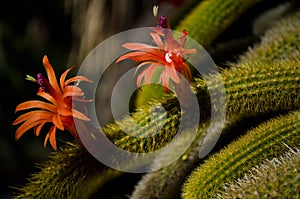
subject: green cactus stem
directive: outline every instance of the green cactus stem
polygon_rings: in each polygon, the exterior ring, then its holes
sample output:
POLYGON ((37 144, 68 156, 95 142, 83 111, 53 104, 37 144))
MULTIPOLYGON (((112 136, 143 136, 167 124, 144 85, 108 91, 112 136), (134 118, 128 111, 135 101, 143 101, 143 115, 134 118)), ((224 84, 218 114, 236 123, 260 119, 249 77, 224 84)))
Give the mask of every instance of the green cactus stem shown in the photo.
MULTIPOLYGON (((198 164, 203 162, 204 160, 199 158, 199 151, 202 144, 203 136, 208 136, 207 127, 211 124, 208 122, 204 122, 198 130, 198 134, 191 146, 189 148, 182 156, 169 166, 156 171, 145 174, 135 187, 135 189, 130 198, 133 199, 137 199, 141 198, 145 199, 158 198, 180 198, 180 189, 186 178, 190 173, 198 164)), ((260 122, 268 120, 271 116, 257 117, 249 117, 237 116, 227 120, 224 125, 221 137, 222 143, 231 141, 232 140, 227 138, 230 137, 238 136, 236 134, 233 136, 231 132, 240 132, 241 134, 245 132, 250 128, 259 124, 260 122)), ((213 135, 219 132, 213 132, 218 130, 221 128, 215 126, 220 126, 224 124, 221 122, 217 122, 209 133, 213 135)), ((164 160, 165 154, 163 154, 157 158, 154 163, 154 168, 156 163, 164 160)))
POLYGON ((189 31, 189 36, 201 44, 204 48, 209 47, 212 42, 227 28, 236 20, 240 17, 239 16, 255 4, 260 2, 260 0, 228 0, 224 1, 216 0, 205 0, 207 1, 202 1, 193 9, 191 13, 186 16, 179 24, 176 28, 176 30, 181 31, 185 29, 189 31))
POLYGON ((14 198, 18 199, 25 198, 88 198, 95 190, 95 184, 96 188, 107 181, 119 176, 122 172, 111 169, 105 166, 91 156, 87 151, 77 144, 67 143, 65 149, 51 154, 48 160, 40 164, 39 167, 41 169, 38 173, 32 174, 28 183, 24 186, 17 188, 16 196, 14 198))
POLYGON ((300 152, 299 148, 297 149, 292 149, 280 157, 265 161, 262 165, 253 168, 242 178, 238 180, 234 183, 226 185, 226 190, 217 196, 221 199, 244 198, 246 199, 265 198, 300 198, 300 180, 299 176, 300 172, 299 168, 300 162, 300 152))
POLYGON ((260 164, 263 161, 268 158, 270 159, 278 156, 289 149, 285 146, 287 145, 291 147, 299 147, 300 135, 300 122, 299 118, 300 112, 296 111, 287 115, 279 117, 263 124, 251 130, 245 135, 233 142, 216 154, 212 156, 203 164, 198 167, 189 177, 183 187, 182 197, 190 199, 195 198, 213 198, 218 192, 222 190, 225 184, 232 182, 238 178, 242 177, 250 168, 260 164))
POLYGON ((258 60, 269 61, 273 62, 277 60, 284 59, 299 50, 300 42, 300 12, 296 12, 274 24, 271 29, 268 30, 263 37, 261 42, 255 46, 242 56, 241 55, 239 63, 249 62, 249 60, 258 60))

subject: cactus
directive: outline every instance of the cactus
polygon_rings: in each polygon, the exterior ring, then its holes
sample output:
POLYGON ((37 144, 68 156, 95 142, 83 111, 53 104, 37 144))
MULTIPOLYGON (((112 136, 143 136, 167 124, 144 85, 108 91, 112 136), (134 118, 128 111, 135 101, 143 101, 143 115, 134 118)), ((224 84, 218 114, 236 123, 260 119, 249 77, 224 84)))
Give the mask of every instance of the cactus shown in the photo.
POLYGON ((290 12, 293 8, 293 3, 289 2, 287 2, 282 4, 281 4, 264 12, 254 20, 253 25, 253 34, 259 36, 265 33, 265 31, 273 27, 277 20, 279 20, 284 16, 290 12))
POLYGON ((189 177, 183 188, 182 198, 209 198, 213 197, 220 191, 221 191, 225 184, 231 182, 240 177, 241 177, 252 167, 259 164, 266 159, 275 157, 279 154, 288 150, 285 144, 291 147, 299 147, 300 137, 299 131, 300 127, 299 112, 293 112, 293 113, 277 118, 262 124, 251 130, 245 135, 232 143, 222 150, 208 159, 205 163, 199 166, 189 177))
MULTIPOLYGON (((191 174, 183 188, 184 192, 182 196, 188 198, 201 195, 210 196, 221 190, 224 184, 243 176, 243 174, 266 159, 276 157, 287 150, 283 142, 289 146, 294 147, 299 144, 299 111, 286 115, 285 112, 299 110, 300 100, 300 57, 299 48, 300 14, 296 13, 274 24, 272 28, 262 37, 262 41, 240 57, 237 63, 229 63, 229 68, 221 71, 222 85, 218 80, 217 76, 213 74, 204 78, 196 78, 192 85, 194 91, 198 98, 201 112, 201 123, 195 139, 192 145, 181 158, 169 166, 153 173, 146 174, 137 186, 131 198, 138 198, 142 195, 149 198, 158 197, 172 198, 178 196, 181 185, 195 166, 201 162, 198 158, 199 147, 209 122, 210 104, 210 94, 214 100, 215 92, 224 84, 226 92, 227 112, 227 124, 223 130, 224 136, 236 137, 264 120, 269 118, 268 114, 278 115, 280 112, 284 115, 263 123, 258 127, 248 131, 245 135, 218 153, 210 157, 191 174), (261 119, 261 114, 267 117, 261 119), (174 190, 178 191, 172 196, 174 190), (242 123, 248 123, 248 127, 242 123), (251 123, 247 121, 251 119, 251 123)), ((18 188, 19 194, 15 198, 37 198, 61 197, 66 198, 87 197, 108 181, 121 175, 121 172, 108 168, 97 161, 77 143, 66 145, 65 149, 51 155, 49 160, 40 166, 41 170, 32 176, 24 187, 18 188)), ((106 126, 103 131, 111 141, 121 149, 133 152, 151 152, 163 147, 169 143, 176 134, 181 116, 180 108, 174 96, 170 95, 161 99, 149 102, 131 115, 138 125, 148 128, 136 129, 128 123, 129 116, 106 126), (167 111, 165 121, 161 121, 161 115, 149 115, 149 110, 157 105, 163 105, 167 111), (120 126, 128 132, 137 135, 147 135, 155 131, 156 135, 148 138, 140 138, 129 136, 122 131, 120 126), (156 124, 163 124, 163 128, 157 132, 156 124)), ((209 46, 222 32, 248 8, 258 2, 258 0, 237 1, 231 0, 222 1, 214 0, 201 1, 197 7, 180 22, 177 30, 188 29, 191 37, 205 46, 209 46)), ((163 157, 158 157, 154 164, 159 162, 163 157)), ((224 147, 224 142, 219 148, 224 147)))
POLYGON ((260 0, 229 0, 225 1, 213 0, 208 0, 206 1, 201 1, 179 24, 176 28, 176 30, 181 31, 185 29, 189 31, 189 36, 201 44, 205 48, 209 47, 214 40, 227 28, 243 13, 256 3, 260 2, 260 0))
POLYGON ((300 13, 298 12, 290 16, 285 18, 274 24, 272 28, 266 32, 260 44, 256 46, 250 50, 244 55, 240 57, 240 62, 244 62, 246 60, 262 60, 269 61, 273 62, 277 60, 283 59, 296 52, 299 51, 300 37, 300 19, 299 21, 300 13))
MULTIPOLYGON (((205 122, 199 129, 200 133, 198 131, 198 137, 196 137, 194 141, 188 150, 178 160, 167 167, 161 169, 144 175, 136 186, 134 191, 131 196, 131 199, 137 199, 142 198, 146 199, 155 198, 179 198, 180 194, 180 188, 186 178, 186 176, 190 174, 190 171, 203 161, 199 159, 199 151, 201 146, 202 140, 204 135, 207 135, 207 129, 209 125, 209 122, 205 122)), ((234 131, 243 132, 252 126, 256 125, 260 122, 270 118, 270 116, 257 118, 245 117, 239 116, 227 120, 223 128, 222 133, 223 135, 227 135, 234 131), (249 122, 245 122, 246 119, 249 122)), ((159 156, 153 164, 159 163, 161 159, 164 160, 164 154, 162 154, 160 158, 159 156)), ((217 122, 213 126, 224 125, 220 122, 217 122)), ((218 127, 213 130, 218 131, 218 127)), ((211 132, 209 133, 213 134, 216 132, 211 132)))
POLYGON ((299 180, 300 150, 296 148, 297 149, 291 149, 286 153, 278 158, 273 158, 275 159, 265 161, 262 165, 255 167, 248 171, 246 175, 242 178, 231 184, 226 185, 225 191, 218 195, 218 198, 226 199, 237 198, 264 198, 262 197, 271 198, 300 198, 299 189, 299 180))
MULTIPOLYGON (((263 80, 266 79, 265 85, 270 88, 271 84, 267 81, 273 82, 281 78, 287 78, 286 71, 293 71, 289 77, 295 76, 295 82, 290 82, 292 87, 299 84, 299 71, 297 74, 293 73, 299 70, 299 65, 295 68, 293 62, 300 58, 292 53, 288 62, 283 61, 281 67, 278 61, 278 63, 274 65, 274 63, 268 64, 262 55, 260 58, 265 61, 262 61, 253 62, 252 59, 244 59, 235 65, 243 69, 235 71, 229 70, 222 73, 223 80, 225 84, 229 113, 233 115, 238 114, 240 118, 242 114, 256 113, 254 114, 270 112, 273 108, 277 111, 285 107, 277 108, 273 106, 260 105, 260 101, 254 98, 250 95, 242 98, 238 96, 234 97, 234 92, 241 93, 251 93, 252 89, 257 89, 249 85, 255 85, 259 79, 263 80), (237 81, 239 79, 245 79, 244 83, 237 81), (254 74, 259 74, 259 77, 256 78, 254 74), (276 73, 272 73, 273 69, 275 69, 276 73), (241 86, 239 91, 237 85, 241 86), (232 101, 232 99, 237 100, 239 101, 232 101)), ((198 161, 194 160, 188 164, 185 161, 179 160, 174 165, 146 175, 137 186, 131 198, 138 198, 142 196, 145 198, 152 198, 160 195, 163 198, 171 198, 177 194, 175 190, 179 188, 182 182, 182 178, 180 178, 180 174, 189 172, 188 171, 198 161), (181 172, 177 172, 178 169, 181 172)), ((279 32, 275 28, 270 30, 274 34, 266 34, 267 39, 263 37, 263 41, 267 40, 271 43, 279 37, 274 32, 282 34, 284 28, 283 24, 293 23, 291 21, 295 20, 299 21, 295 15, 278 22, 276 28, 281 27, 279 32)), ((267 42, 261 42, 250 52, 253 54, 257 53, 256 49, 260 54, 263 48, 268 51, 274 50, 274 54, 278 48, 271 48, 267 42)), ((299 92, 299 88, 288 98, 282 98, 282 104, 278 98, 274 98, 274 102, 284 105, 283 101, 289 101, 293 105, 288 109, 292 110, 294 105, 298 104, 294 97, 299 92)), ((196 82, 197 91, 201 91, 200 87, 205 88, 207 85, 199 78, 196 82)), ((300 27, 298 22, 298 26, 293 26, 293 31, 289 31, 288 33, 293 36, 296 31, 300 27)), ((283 90, 279 85, 274 85, 271 87, 279 89, 273 93, 281 92, 283 90)), ((197 152, 193 151, 186 153, 192 157, 195 157, 197 152)), ((236 121, 233 119, 231 126, 238 125, 236 121)), ((283 38, 281 43, 286 46, 283 38)), ((264 92, 257 93, 260 97, 264 92)), ((214 85, 213 80, 208 84, 214 85)), ((286 94, 280 95, 277 96, 287 96, 286 94)), ((204 95, 199 93, 197 95, 199 96, 204 95)), ((226 132, 226 127, 222 130, 226 132)), ((269 100, 272 95, 268 96, 269 100)), ((286 31, 284 35, 288 35, 286 31)), ((289 55, 287 52, 286 56, 289 55)), ((195 146, 196 148, 200 146, 195 146)))
POLYGON ((16 189, 23 194, 16 194, 15 198, 86 198, 92 194, 95 189, 94 184, 98 186, 103 183, 120 175, 122 172, 111 169, 103 165, 95 159, 85 150, 79 144, 67 143, 65 149, 50 155, 48 160, 39 165, 40 172, 32 175, 30 178, 30 182, 25 186, 16 189))

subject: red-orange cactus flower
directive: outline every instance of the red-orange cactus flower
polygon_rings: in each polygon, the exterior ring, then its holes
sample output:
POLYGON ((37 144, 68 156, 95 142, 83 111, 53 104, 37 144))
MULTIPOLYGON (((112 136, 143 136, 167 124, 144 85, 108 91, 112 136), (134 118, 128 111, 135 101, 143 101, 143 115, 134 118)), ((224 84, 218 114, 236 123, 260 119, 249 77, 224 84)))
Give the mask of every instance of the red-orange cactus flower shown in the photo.
POLYGON ((34 127, 34 132, 36 136, 39 136, 41 130, 46 123, 53 123, 44 141, 44 147, 49 139, 51 145, 54 150, 57 150, 55 134, 57 129, 69 131, 75 138, 78 138, 74 123, 74 117, 87 122, 90 119, 83 113, 73 108, 77 105, 71 102, 73 97, 73 101, 86 102, 91 100, 84 100, 84 92, 78 87, 74 83, 81 81, 92 82, 92 81, 85 77, 81 76, 76 76, 66 80, 65 79, 68 73, 73 67, 69 68, 61 75, 59 85, 56 78, 55 73, 46 55, 43 58, 43 64, 47 72, 48 80, 39 73, 36 81, 33 77, 31 80, 36 82, 40 85, 37 95, 47 100, 47 102, 36 100, 27 101, 18 105, 15 111, 19 111, 33 109, 28 112, 21 115, 13 122, 13 125, 23 124, 16 130, 15 137, 17 141, 25 132, 34 127))
POLYGON ((169 92, 169 79, 173 80, 176 84, 180 83, 180 79, 176 72, 181 73, 189 82, 191 78, 191 73, 189 68, 184 57, 186 55, 196 52, 196 49, 186 49, 184 48, 187 38, 188 33, 185 29, 182 34, 179 38, 179 42, 174 38, 172 33, 166 20, 166 17, 162 16, 158 23, 158 27, 153 28, 153 32, 149 33, 157 46, 150 45, 141 43, 126 43, 122 45, 124 47, 128 49, 134 51, 123 55, 117 59, 117 63, 123 60, 128 59, 134 60, 138 65, 136 71, 141 67, 147 65, 147 67, 138 75, 137 80, 137 86, 140 87, 141 81, 144 77, 146 84, 149 84, 151 77, 156 69, 161 66, 164 68, 160 76, 160 80, 166 92, 169 92))

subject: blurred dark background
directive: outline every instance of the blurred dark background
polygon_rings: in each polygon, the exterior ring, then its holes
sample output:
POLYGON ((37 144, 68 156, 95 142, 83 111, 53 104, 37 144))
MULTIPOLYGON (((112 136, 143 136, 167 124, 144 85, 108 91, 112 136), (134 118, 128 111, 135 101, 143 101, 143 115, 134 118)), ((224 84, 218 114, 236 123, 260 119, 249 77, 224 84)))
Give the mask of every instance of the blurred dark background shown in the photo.
POLYGON ((60 1, 46 0, 42 1, 32 0, 26 1, 8 1, 0 7, 0 78, 2 90, 1 94, 0 111, 0 155, 1 159, 0 168, 0 198, 11 198, 13 190, 11 188, 23 183, 30 173, 35 171, 35 164, 46 159, 51 150, 49 146, 44 150, 43 143, 43 138, 45 134, 38 138, 33 135, 33 131, 26 133, 19 141, 15 141, 14 134, 17 127, 11 125, 13 121, 17 116, 14 112, 15 107, 20 103, 27 100, 34 99, 38 88, 36 84, 25 80, 26 74, 34 75, 39 72, 45 73, 42 63, 42 58, 44 54, 48 55, 55 68, 56 72, 59 73, 65 68, 68 58, 72 39, 71 26, 71 15, 65 13, 64 4, 60 1))
MULTIPOLYGON (((88 0, 84 1, 74 0, 23 0, 19 1, 8 1, 0 7, 0 80, 1 84, 0 113, 0 156, 1 160, 0 167, 0 198, 12 198, 15 187, 20 187, 32 173, 38 171, 36 165, 48 158, 49 153, 53 151, 48 144, 46 148, 42 147, 47 128, 39 137, 35 137, 32 130, 24 134, 19 140, 15 141, 14 134, 18 126, 12 126, 12 123, 20 113, 14 114, 15 108, 19 103, 36 98, 38 87, 35 83, 24 80, 27 74, 34 76, 40 72, 46 74, 42 62, 42 57, 46 54, 53 66, 57 75, 60 76, 65 69, 73 65, 79 66, 82 61, 91 49, 106 38, 114 34, 130 28, 155 25, 156 22, 152 15, 152 6, 161 3, 161 13, 166 14, 178 8, 185 1, 181 0, 168 1, 130 0, 88 0)), ((58 133, 58 139, 65 138, 58 133)), ((60 147, 64 144, 58 141, 60 147)))

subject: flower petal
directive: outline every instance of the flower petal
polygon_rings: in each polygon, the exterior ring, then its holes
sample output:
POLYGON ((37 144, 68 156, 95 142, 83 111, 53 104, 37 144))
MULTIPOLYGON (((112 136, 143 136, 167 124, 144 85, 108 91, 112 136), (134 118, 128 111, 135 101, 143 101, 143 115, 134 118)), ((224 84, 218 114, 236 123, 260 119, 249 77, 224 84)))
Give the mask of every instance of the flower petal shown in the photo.
POLYGON ((180 81, 179 77, 176 70, 175 71, 175 66, 174 68, 173 63, 171 67, 167 66, 164 67, 164 72, 168 74, 168 78, 169 76, 174 82, 179 83, 180 81))
POLYGON ((146 84, 150 84, 150 81, 153 74, 159 65, 160 64, 153 64, 151 65, 145 69, 146 73, 145 78, 145 82, 146 84))
MULTIPOLYGON (((45 148, 50 135, 49 131, 46 135, 45 139, 44 140, 44 146, 45 148)), ((53 127, 52 125, 51 129, 53 127)))
POLYGON ((63 107, 61 109, 60 107, 57 111, 58 114, 62 116, 72 116, 72 112, 71 108, 67 108, 63 107))
POLYGON ((52 104, 37 100, 29 100, 31 101, 27 101, 20 104, 16 107, 15 112, 22 110, 30 109, 34 108, 38 108, 47 110, 52 112, 56 112, 57 107, 52 104))
POLYGON ((148 84, 150 83, 151 77, 159 65, 160 64, 153 64, 149 66, 140 73, 137 78, 137 87, 140 88, 141 80, 142 82, 143 77, 145 77, 145 83, 148 84))
POLYGON ((152 64, 154 62, 148 61, 144 61, 146 62, 141 62, 136 68, 135 73, 135 75, 137 71, 143 66, 148 64, 152 64))
POLYGON ((171 92, 169 90, 169 75, 168 74, 164 69, 161 75, 161 79, 160 77, 163 86, 166 93, 167 93, 171 92))
POLYGON ((29 120, 25 121, 16 131, 15 138, 17 140, 25 133, 32 128, 33 128, 41 123, 41 121, 30 121, 29 120))
POLYGON ((56 136, 55 138, 56 132, 56 128, 54 125, 50 130, 48 134, 50 134, 50 143, 52 147, 55 151, 57 150, 56 141, 56 136))
POLYGON ((182 48, 184 48, 187 38, 188 32, 185 30, 183 30, 183 31, 180 37, 179 36, 180 42, 180 44, 182 48))
POLYGON ((53 97, 53 96, 48 93, 44 92, 40 90, 39 91, 37 94, 38 96, 42 97, 47 100, 51 102, 55 105, 59 104, 58 103, 58 101, 57 103, 58 99, 53 97))
POLYGON ((86 77, 82 76, 77 76, 73 77, 65 81, 65 85, 67 85, 73 82, 77 82, 82 81, 92 83, 93 81, 86 77))
POLYGON ((16 125, 25 121, 29 121, 27 120, 33 121, 48 120, 51 116, 53 113, 47 111, 41 110, 34 110, 19 116, 19 117, 11 124, 16 125))
POLYGON ((52 66, 49 61, 47 56, 45 55, 43 58, 43 64, 46 70, 48 78, 50 83, 57 93, 60 93, 61 91, 58 84, 55 74, 55 73, 52 66))
POLYGON ((166 35, 165 34, 165 29, 163 28, 155 27, 150 28, 156 33, 162 36, 166 35))
POLYGON ((140 85, 142 80, 146 73, 144 72, 146 71, 144 71, 140 73, 137 78, 137 87, 140 88, 140 85))
POLYGON ((122 45, 124 47, 130 50, 134 50, 145 51, 148 49, 155 48, 153 49, 157 49, 157 47, 146 44, 140 43, 126 43, 122 45))
POLYGON ((35 131, 35 135, 38 136, 39 136, 40 133, 42 128, 45 124, 47 122, 44 122, 42 123, 36 127, 35 131))
POLYGON ((87 100, 88 99, 79 98, 75 96, 73 98, 72 96, 72 101, 86 102, 90 102, 95 101, 93 99, 87 100))
POLYGON ((85 121, 89 121, 90 119, 82 113, 76 110, 72 109, 72 114, 74 118, 77 118, 85 121))
POLYGON ((68 69, 61 75, 60 80, 60 86, 62 90, 64 89, 65 85, 65 79, 70 70, 71 70, 75 67, 73 66, 68 69))
POLYGON ((158 48, 163 49, 164 49, 164 45, 159 34, 155 32, 149 34, 151 35, 151 36, 156 44, 157 44, 158 48))
POLYGON ((69 86, 65 87, 65 88, 63 92, 63 98, 67 97, 68 96, 83 96, 84 94, 84 93, 79 87, 75 86, 69 86))
POLYGON ((195 53, 197 50, 195 49, 187 49, 183 51, 182 54, 182 55, 195 53))
POLYGON ((182 63, 181 72, 182 73, 184 77, 186 77, 189 82, 191 79, 191 72, 187 64, 186 63, 182 63))
POLYGON ((59 114, 55 114, 54 116, 53 114, 52 120, 53 124, 59 129, 63 131, 64 129, 63 123, 62 122, 60 118, 60 115, 59 114))
POLYGON ((151 61, 149 60, 156 62, 164 62, 164 58, 165 52, 159 49, 153 49, 146 52, 131 52, 123 55, 117 59, 116 63, 117 63, 126 59, 131 59, 139 63, 139 62, 144 61, 151 61))

